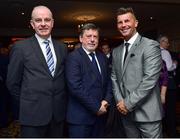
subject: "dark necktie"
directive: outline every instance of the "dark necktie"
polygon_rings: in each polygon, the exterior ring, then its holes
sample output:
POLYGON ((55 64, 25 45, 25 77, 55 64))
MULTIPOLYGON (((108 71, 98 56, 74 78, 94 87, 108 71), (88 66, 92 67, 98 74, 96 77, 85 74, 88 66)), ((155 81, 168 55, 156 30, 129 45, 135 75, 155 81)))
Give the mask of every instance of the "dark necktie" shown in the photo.
POLYGON ((125 63, 126 58, 128 54, 128 48, 130 44, 129 43, 125 43, 124 45, 125 49, 125 52, 123 64, 125 63))
POLYGON ((100 74, 97 63, 95 58, 95 54, 93 52, 89 54, 92 58, 92 62, 91 60, 93 67, 93 68, 97 75, 101 75, 100 74))
POLYGON ((54 61, 53 57, 52 52, 49 45, 49 40, 45 40, 44 42, 46 45, 46 52, 47 60, 46 61, 50 72, 53 77, 54 75, 54 69, 55 71, 54 65, 54 61))

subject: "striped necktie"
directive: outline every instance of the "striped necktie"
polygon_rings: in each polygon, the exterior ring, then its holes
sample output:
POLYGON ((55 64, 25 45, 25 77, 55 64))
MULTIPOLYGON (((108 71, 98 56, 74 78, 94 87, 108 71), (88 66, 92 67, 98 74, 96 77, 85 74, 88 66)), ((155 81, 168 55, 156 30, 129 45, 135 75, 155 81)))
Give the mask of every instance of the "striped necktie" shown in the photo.
POLYGON ((51 49, 50 50, 49 42, 50 44, 49 40, 45 40, 44 42, 46 45, 46 57, 47 57, 46 61, 50 72, 52 76, 54 76, 54 72, 55 70, 54 65, 54 61, 51 49))

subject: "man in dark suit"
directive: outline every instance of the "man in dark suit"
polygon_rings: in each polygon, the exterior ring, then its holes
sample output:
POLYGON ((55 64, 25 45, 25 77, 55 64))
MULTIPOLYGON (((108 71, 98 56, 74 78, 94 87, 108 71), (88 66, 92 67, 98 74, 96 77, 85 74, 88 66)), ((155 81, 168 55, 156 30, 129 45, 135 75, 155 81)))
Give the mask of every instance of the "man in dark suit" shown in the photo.
POLYGON ((117 109, 121 115, 122 122, 124 126, 126 135, 127 137, 140 138, 138 137, 147 138, 157 138, 162 137, 162 126, 161 122, 162 116, 162 107, 160 95, 160 90, 157 82, 159 78, 160 74, 162 61, 160 48, 159 43, 155 41, 141 36, 137 31, 138 22, 136 18, 132 8, 122 8, 124 7, 118 9, 117 14, 117 26, 119 31, 124 39, 124 46, 123 44, 113 50, 112 69, 112 76, 111 74, 113 89, 113 93, 115 97, 117 109))
POLYGON ((9 53, 8 48, 4 47, 0 47, 0 114, 1 112, 0 117, 0 128, 3 127, 7 127, 8 125, 9 113, 10 99, 10 95, 7 89, 5 81, 6 81, 7 74, 7 70, 9 58, 9 53))
MULTIPOLYGON (((119 117, 119 113, 117 109, 116 110, 116 105, 114 97, 113 96, 111 106, 109 108, 107 121, 106 128, 105 133, 106 131, 106 136, 109 137, 125 137, 125 132, 124 134, 123 128, 119 128, 122 127, 122 123, 120 118, 119 117)), ((103 42, 105 43, 102 43, 101 48, 102 52, 105 54, 108 60, 108 63, 110 71, 111 71, 112 67, 112 52, 110 47, 108 43, 107 42, 103 42)))
POLYGON ((20 113, 19 118, 21 126, 21 137, 62 137, 63 131, 63 120, 65 119, 66 105, 66 97, 64 75, 64 63, 66 55, 66 48, 64 44, 56 41, 51 38, 51 31, 53 27, 54 21, 51 11, 47 7, 43 6, 36 6, 32 12, 30 24, 35 31, 35 35, 30 38, 21 41, 14 44, 11 51, 10 57, 10 61, 8 69, 7 84, 8 88, 13 96, 19 98, 20 102, 20 113))
POLYGON ((112 66, 112 54, 111 49, 108 43, 106 43, 106 42, 102 44, 101 47, 102 51, 106 56, 107 57, 110 70, 111 70, 112 66))
POLYGON ((66 62, 66 73, 67 83, 69 91, 69 97, 67 113, 67 117, 69 132, 70 137, 104 137, 104 129, 106 121, 106 116, 108 105, 110 104, 112 96, 112 91, 107 58, 103 53, 96 51, 98 45, 99 37, 99 30, 94 24, 88 23, 81 28, 81 32, 79 38, 82 45, 81 47, 75 50, 71 53, 69 55, 66 62))

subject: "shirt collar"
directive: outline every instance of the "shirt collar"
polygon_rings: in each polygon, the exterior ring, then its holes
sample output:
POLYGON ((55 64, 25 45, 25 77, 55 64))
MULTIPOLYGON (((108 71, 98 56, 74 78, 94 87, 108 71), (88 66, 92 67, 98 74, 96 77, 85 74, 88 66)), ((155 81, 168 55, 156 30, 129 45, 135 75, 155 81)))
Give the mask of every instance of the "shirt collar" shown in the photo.
POLYGON ((130 44, 131 45, 134 43, 139 34, 137 31, 128 41, 126 41, 124 39, 124 43, 126 43, 126 42, 130 44))
POLYGON ((45 40, 49 40, 49 43, 53 42, 52 41, 51 36, 50 36, 46 39, 41 38, 41 37, 36 34, 35 35, 35 36, 40 44, 44 43, 45 40))
MULTIPOLYGON (((88 56, 91 52, 90 52, 83 47, 83 44, 82 47, 84 51, 85 51, 88 56)), ((92 53, 96 54, 95 51, 92 53)))

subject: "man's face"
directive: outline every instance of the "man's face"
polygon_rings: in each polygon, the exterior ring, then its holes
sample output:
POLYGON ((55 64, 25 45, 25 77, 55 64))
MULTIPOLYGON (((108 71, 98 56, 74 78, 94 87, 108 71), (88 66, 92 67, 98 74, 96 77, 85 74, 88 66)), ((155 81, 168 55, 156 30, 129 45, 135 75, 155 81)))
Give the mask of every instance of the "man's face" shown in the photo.
POLYGON ((95 51, 95 50, 98 46, 99 38, 99 34, 97 30, 96 30, 88 29, 90 30, 85 30, 83 34, 81 34, 83 35, 79 37, 80 41, 81 42, 83 47, 88 51, 91 52, 95 51))
POLYGON ((136 32, 136 29, 138 25, 138 21, 136 19, 133 15, 134 14, 128 13, 120 15, 117 16, 117 27, 119 32, 121 33, 125 40, 129 40, 136 32))
POLYGON ((102 50, 105 55, 108 55, 106 54, 110 53, 110 49, 108 45, 104 44, 106 45, 102 45, 102 50))
POLYGON ((163 49, 168 49, 169 47, 169 41, 167 37, 162 37, 160 40, 160 47, 165 48, 163 49))
POLYGON ((35 31, 37 35, 41 36, 40 37, 45 39, 49 37, 51 33, 53 27, 54 21, 52 17, 52 13, 48 10, 50 9, 44 8, 38 8, 34 10, 32 16, 31 25, 35 31))

